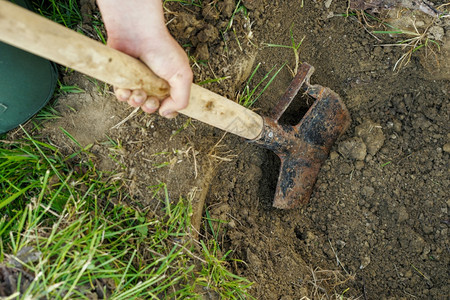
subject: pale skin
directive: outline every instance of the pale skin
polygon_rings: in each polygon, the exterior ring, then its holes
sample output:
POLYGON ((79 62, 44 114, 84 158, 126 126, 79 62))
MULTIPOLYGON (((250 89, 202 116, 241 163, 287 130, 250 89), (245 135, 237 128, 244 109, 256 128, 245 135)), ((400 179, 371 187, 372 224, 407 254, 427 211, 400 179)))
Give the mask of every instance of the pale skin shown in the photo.
POLYGON ((167 81, 170 86, 170 94, 167 98, 160 100, 155 97, 150 97, 142 90, 132 90, 116 87, 114 88, 115 94, 119 101, 128 102, 129 106, 140 107, 145 113, 153 113, 157 111, 166 118, 172 118, 177 115, 177 111, 186 107, 189 100, 190 87, 193 80, 193 76, 186 53, 170 34, 165 24, 161 0, 129 0, 125 1, 111 0, 97 0, 104 21, 108 36, 108 46, 140 59, 156 74, 167 81))

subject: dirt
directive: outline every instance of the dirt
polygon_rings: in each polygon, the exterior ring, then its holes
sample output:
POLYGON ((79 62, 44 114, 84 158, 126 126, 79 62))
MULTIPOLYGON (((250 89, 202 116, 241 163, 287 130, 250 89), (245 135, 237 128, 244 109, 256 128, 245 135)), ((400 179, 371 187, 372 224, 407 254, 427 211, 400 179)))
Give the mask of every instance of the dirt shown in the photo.
MULTIPOLYGON (((362 14, 343 16, 348 10, 346 1, 303 1, 270 1, 242 0, 248 11, 248 18, 241 12, 234 14, 235 1, 227 0, 221 2, 204 0, 201 7, 168 2, 166 15, 170 31, 190 55, 196 83, 215 78, 226 78, 203 86, 235 101, 255 66, 262 63, 255 77, 256 83, 274 66, 286 65, 253 108, 258 113, 267 115, 290 83, 295 62, 292 50, 267 44, 290 45, 290 31, 297 42, 305 37, 300 49, 300 59, 313 65, 316 69, 311 81, 331 88, 341 96, 352 114, 352 125, 334 146, 319 175, 309 205, 292 210, 282 211, 271 207, 280 163, 274 154, 231 135, 182 116, 172 120, 137 112, 120 125, 114 126, 129 116, 132 110, 114 100, 110 92, 99 93, 97 86, 79 74, 64 79, 83 88, 88 92, 60 98, 58 107, 64 118, 45 124, 44 133, 60 148, 77 147, 59 128, 63 127, 84 146, 92 144, 90 150, 100 169, 115 172, 130 193, 131 205, 156 211, 165 205, 157 189, 164 182, 173 201, 181 197, 191 197, 198 218, 207 210, 213 219, 222 219, 221 238, 223 251, 234 250, 233 257, 244 262, 229 264, 232 271, 255 282, 250 292, 258 299, 337 298, 341 296, 363 299, 446 299, 450 298, 449 185, 448 163, 450 150, 449 117, 449 81, 448 72, 450 29, 447 18, 438 22, 435 36, 441 34, 441 52, 430 47, 427 57, 424 50, 414 52, 408 65, 394 71, 395 62, 406 52, 400 47, 382 46, 400 41, 398 37, 371 34, 376 22, 364 18, 362 14), (232 16, 232 27, 226 29, 232 16)), ((312 100, 299 95, 288 113, 295 122, 299 121, 312 100)), ((201 238, 210 235, 197 221, 195 234, 201 238)), ((428 19, 415 11, 418 19, 428 19)))

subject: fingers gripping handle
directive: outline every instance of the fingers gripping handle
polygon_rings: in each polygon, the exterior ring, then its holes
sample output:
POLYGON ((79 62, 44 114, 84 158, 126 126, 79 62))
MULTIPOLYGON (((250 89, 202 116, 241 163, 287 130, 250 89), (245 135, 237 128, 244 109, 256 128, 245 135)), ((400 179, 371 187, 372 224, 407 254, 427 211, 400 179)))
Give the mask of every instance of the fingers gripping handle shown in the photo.
MULTIPOLYGON (((163 98, 169 94, 169 86, 167 82, 156 75, 144 64, 136 59, 53 22, 7 1, 0 0, 0 41, 4 42, 73 69, 117 87, 131 89, 143 89, 150 95, 163 98)), ((248 139, 254 139, 259 136, 263 127, 262 117, 234 102, 194 84, 193 83, 188 107, 178 112, 213 126, 248 139)))
POLYGON ((93 77, 118 86, 133 89, 142 88, 149 91, 153 95, 161 97, 167 94, 169 90, 168 84, 158 77, 141 62, 131 57, 69 29, 64 27, 8 1, 0 0, 0 40, 29 52, 46 58, 79 71, 93 77))

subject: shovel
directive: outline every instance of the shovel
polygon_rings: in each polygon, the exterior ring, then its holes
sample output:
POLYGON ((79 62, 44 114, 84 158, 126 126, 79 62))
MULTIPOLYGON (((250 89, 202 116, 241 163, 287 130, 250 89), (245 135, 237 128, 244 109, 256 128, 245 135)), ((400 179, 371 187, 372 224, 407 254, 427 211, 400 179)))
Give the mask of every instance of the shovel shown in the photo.
MULTIPOLYGON (((304 63, 269 118, 263 117, 237 103, 192 83, 189 106, 178 112, 187 116, 244 138, 274 151, 281 158, 281 168, 274 199, 273 206, 282 209, 289 209, 308 202, 321 165, 328 156, 331 147, 335 141, 349 126, 350 116, 339 96, 328 88, 310 84, 309 79, 314 70, 312 66, 304 63), (317 99, 299 123, 293 126, 279 124, 278 120, 302 87, 306 87, 305 92, 317 99)), ((9 2, 0 0, 0 41, 4 42, 55 62, 117 87, 131 89, 142 89, 149 95, 163 98, 169 94, 169 86, 167 82, 156 75, 140 61, 123 53, 62 26, 9 2)))

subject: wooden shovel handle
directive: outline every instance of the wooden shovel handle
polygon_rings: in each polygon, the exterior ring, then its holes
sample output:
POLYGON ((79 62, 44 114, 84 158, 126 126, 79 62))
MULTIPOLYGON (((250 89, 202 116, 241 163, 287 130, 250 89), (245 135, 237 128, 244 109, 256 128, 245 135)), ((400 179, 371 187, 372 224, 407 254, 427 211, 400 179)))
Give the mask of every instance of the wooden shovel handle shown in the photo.
MULTIPOLYGON (((53 61, 110 84, 121 88, 136 89, 144 89, 148 94, 162 98, 168 95, 169 91, 168 83, 156 75, 142 62, 132 57, 89 38, 16 5, 4 0, 0 0, 0 40, 16 47, 53 61)), ((254 139, 259 136, 263 127, 263 121, 262 117, 236 103, 197 85, 192 84, 190 98, 188 107, 178 112, 226 131, 248 139, 254 139)))

